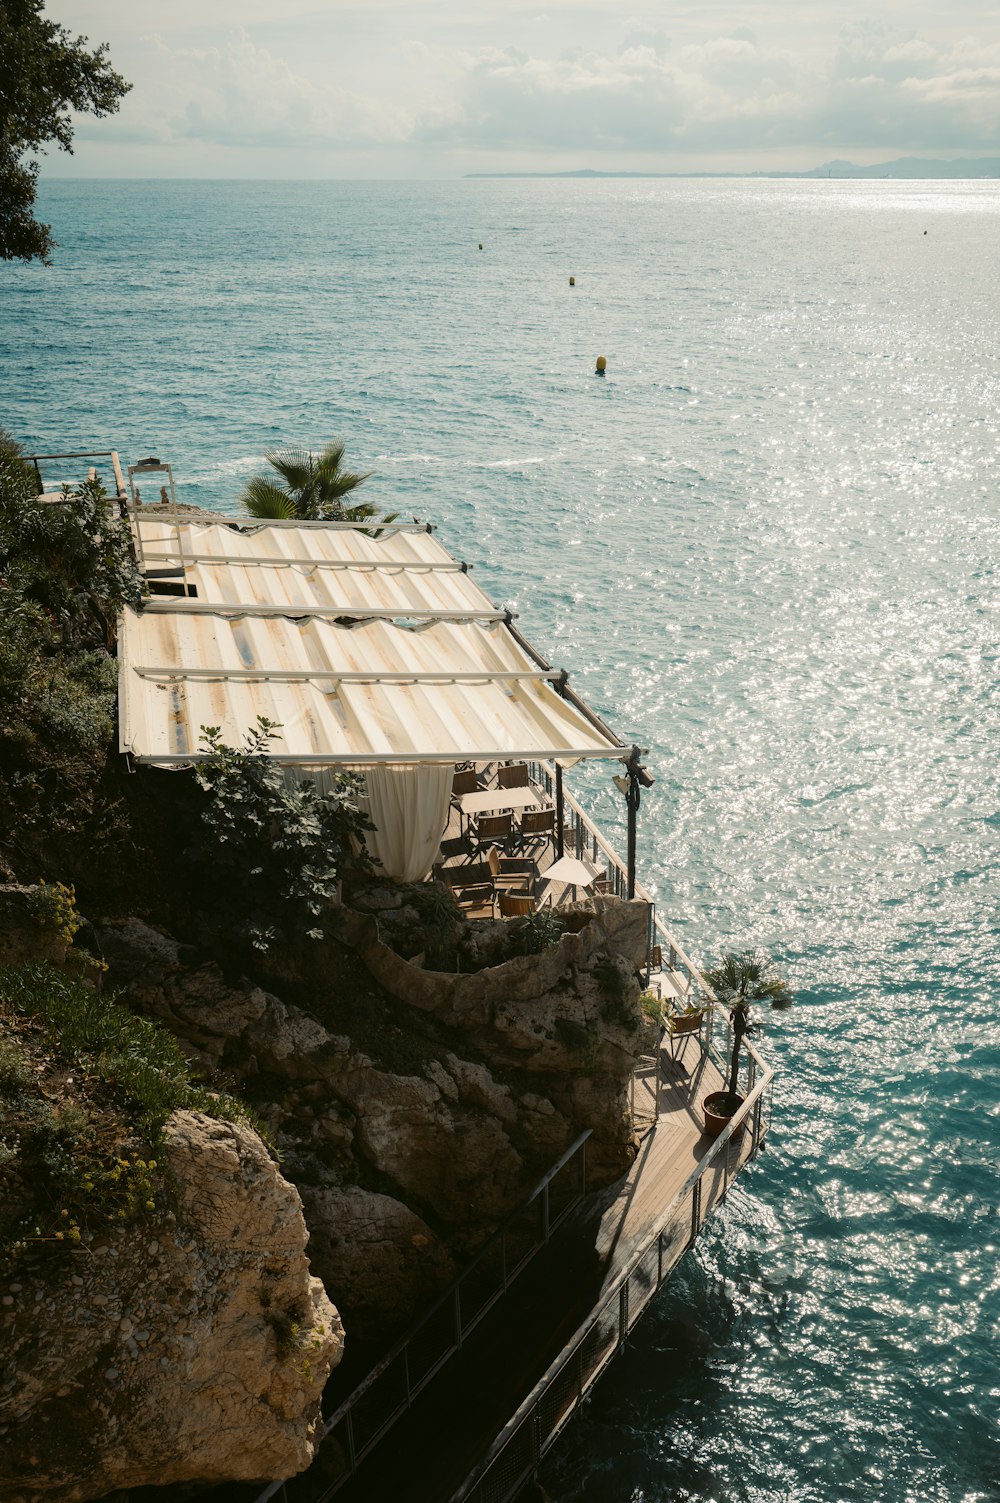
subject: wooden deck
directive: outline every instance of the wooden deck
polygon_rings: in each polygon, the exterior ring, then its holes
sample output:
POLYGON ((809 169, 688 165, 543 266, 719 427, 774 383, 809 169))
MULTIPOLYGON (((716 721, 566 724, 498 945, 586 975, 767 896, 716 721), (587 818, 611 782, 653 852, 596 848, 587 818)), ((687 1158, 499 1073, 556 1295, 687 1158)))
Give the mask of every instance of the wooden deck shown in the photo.
MULTIPOLYGON (((670 1266, 680 1258, 707 1213, 718 1203, 751 1150, 749 1131, 740 1145, 726 1146, 701 1181, 700 1200, 692 1222, 692 1197, 680 1193, 714 1143, 702 1133, 700 1098, 721 1086, 720 1074, 692 1034, 683 1041, 673 1068, 668 1047, 661 1051, 656 1119, 642 1135, 633 1167, 618 1183, 590 1197, 569 1218, 462 1347, 362 1463, 355 1478, 338 1486, 344 1462, 343 1441, 331 1434, 309 1473, 286 1483, 277 1503, 317 1503, 335 1493, 340 1503, 450 1503, 458 1497, 495 1498, 509 1495, 483 1483, 466 1492, 499 1436, 516 1432, 515 1416, 589 1320, 605 1306, 618 1310, 617 1287, 623 1274, 650 1243, 671 1249, 670 1266), (676 1200, 672 1222, 658 1240, 666 1214, 676 1200)), ((652 1058, 637 1073, 635 1113, 653 1115, 657 1067, 652 1058)))
MULTIPOLYGON (((602 1289, 612 1288, 619 1273, 655 1233, 659 1221, 715 1141, 704 1135, 700 1103, 705 1096, 724 1087, 721 1074, 711 1059, 700 1051, 696 1034, 680 1039, 677 1054, 679 1068, 673 1066, 667 1047, 662 1050, 657 1121, 641 1138, 637 1157, 625 1178, 604 1195, 595 1246, 605 1270, 602 1289)), ((741 1143, 728 1149, 702 1179, 702 1215, 714 1206, 750 1153, 751 1137, 746 1133, 741 1143)), ((645 1109, 652 1113, 656 1068, 652 1061, 636 1074, 635 1113, 640 1119, 645 1109)))

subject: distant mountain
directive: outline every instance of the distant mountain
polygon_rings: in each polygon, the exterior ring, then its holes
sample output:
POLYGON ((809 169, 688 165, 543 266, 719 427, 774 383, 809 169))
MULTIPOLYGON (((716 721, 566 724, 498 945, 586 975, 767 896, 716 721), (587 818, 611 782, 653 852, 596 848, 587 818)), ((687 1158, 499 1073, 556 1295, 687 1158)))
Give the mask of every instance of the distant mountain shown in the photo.
POLYGON ((906 157, 879 164, 863 167, 847 161, 832 161, 808 172, 775 175, 815 178, 888 178, 911 179, 949 178, 960 179, 1000 177, 1000 157, 941 160, 906 157))
POLYGON ((797 171, 717 172, 677 172, 603 171, 593 169, 541 172, 483 172, 465 174, 469 178, 507 179, 511 178, 628 179, 714 177, 792 178, 815 179, 991 179, 1000 178, 1000 157, 966 158, 943 160, 908 157, 869 166, 861 166, 845 160, 830 161, 817 168, 797 171))

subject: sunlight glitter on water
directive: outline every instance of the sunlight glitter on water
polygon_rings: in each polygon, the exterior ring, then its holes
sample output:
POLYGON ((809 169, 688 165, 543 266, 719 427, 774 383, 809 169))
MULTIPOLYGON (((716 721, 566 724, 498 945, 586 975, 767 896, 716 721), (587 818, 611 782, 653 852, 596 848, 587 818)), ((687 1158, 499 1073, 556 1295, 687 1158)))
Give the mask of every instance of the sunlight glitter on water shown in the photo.
MULTIPOLYGON (((562 1503, 990 1503, 1000 1495, 995 1365, 998 1070, 997 796, 1000 298, 996 275, 997 183, 603 182, 401 184, 50 184, 45 209, 63 246, 53 271, 5 271, 5 423, 39 450, 108 445, 172 459, 184 499, 228 510, 266 447, 345 436, 352 465, 377 471, 370 499, 430 518, 495 599, 516 601, 523 629, 622 734, 648 747, 657 785, 642 802, 643 870, 686 949, 704 957, 753 941, 773 949, 798 990, 797 1008, 768 1018, 764 1045, 781 1066, 772 1144, 664 1293, 548 1467, 545 1486, 562 1503), (591 375, 599 348, 610 362, 604 382, 591 375)), ((604 768, 579 768, 573 787, 621 845, 622 811, 604 768)))

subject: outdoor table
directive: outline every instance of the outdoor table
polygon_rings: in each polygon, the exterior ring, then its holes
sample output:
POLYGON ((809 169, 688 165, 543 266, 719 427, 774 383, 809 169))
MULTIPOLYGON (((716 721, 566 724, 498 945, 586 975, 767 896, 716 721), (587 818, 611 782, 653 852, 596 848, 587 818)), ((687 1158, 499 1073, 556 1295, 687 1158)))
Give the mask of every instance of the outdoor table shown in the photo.
POLYGON ((539 807, 541 802, 536 791, 529 787, 517 787, 509 789, 493 788, 462 795, 457 800, 463 815, 469 817, 484 813, 539 807))
POLYGON ((562 857, 541 873, 541 879, 546 882, 571 888, 573 893, 573 902, 577 901, 577 889, 581 887, 588 888, 599 873, 597 869, 575 857, 566 855, 562 857))

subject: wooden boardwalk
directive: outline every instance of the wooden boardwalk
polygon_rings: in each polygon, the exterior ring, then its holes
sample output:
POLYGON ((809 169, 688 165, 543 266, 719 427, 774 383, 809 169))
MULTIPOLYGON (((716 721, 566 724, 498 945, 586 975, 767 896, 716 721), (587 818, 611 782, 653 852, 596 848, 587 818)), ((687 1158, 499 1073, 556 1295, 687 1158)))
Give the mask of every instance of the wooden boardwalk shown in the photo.
POLYGON ((749 1131, 740 1145, 724 1146, 700 1180, 700 1201, 682 1192, 699 1164, 715 1145, 702 1131, 700 1099, 722 1085, 720 1074, 692 1034, 681 1042, 677 1068, 664 1048, 658 1073, 655 1060, 645 1061, 636 1078, 634 1112, 650 1121, 631 1169, 619 1182, 583 1202, 428 1387, 361 1464, 355 1477, 338 1486, 344 1463, 342 1443, 331 1433, 309 1473, 288 1482, 277 1496, 278 1503, 316 1503, 335 1494, 340 1503, 450 1503, 458 1497, 493 1499, 507 1497, 502 1479, 465 1491, 504 1429, 516 1437, 515 1415, 594 1313, 620 1306, 616 1291, 623 1275, 652 1240, 662 1261, 664 1245, 670 1249, 670 1268, 691 1242, 699 1224, 723 1195, 752 1149, 749 1131), (680 1196, 664 1238, 657 1238, 667 1212, 680 1196))

